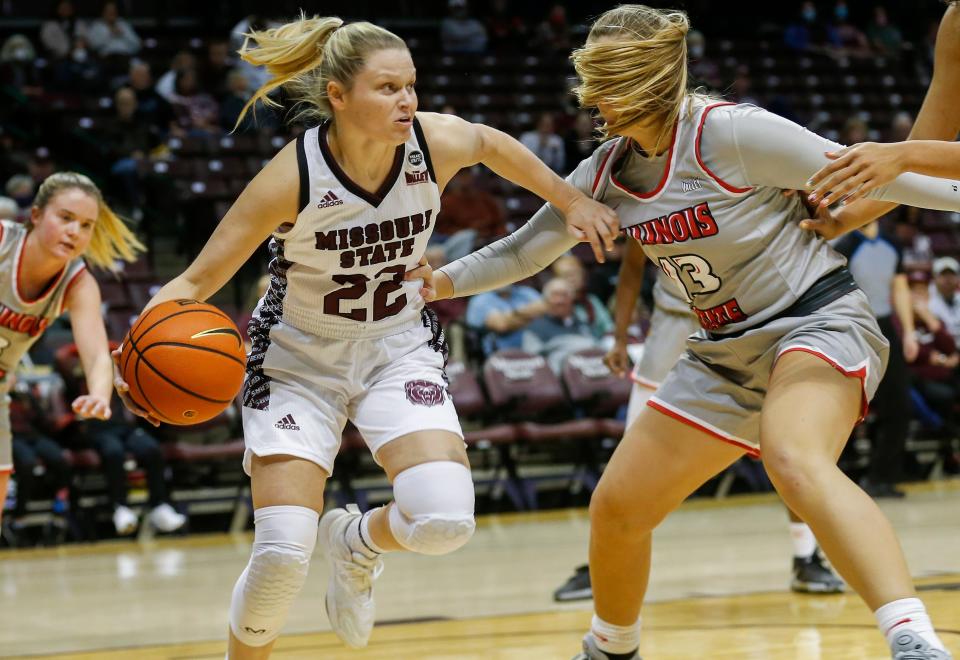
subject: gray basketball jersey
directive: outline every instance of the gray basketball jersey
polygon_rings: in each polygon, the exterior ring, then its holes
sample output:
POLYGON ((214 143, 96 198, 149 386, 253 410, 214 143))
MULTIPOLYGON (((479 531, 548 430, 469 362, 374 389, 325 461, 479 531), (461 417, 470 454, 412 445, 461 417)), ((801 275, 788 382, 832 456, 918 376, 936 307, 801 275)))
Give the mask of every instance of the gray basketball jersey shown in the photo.
POLYGON ((331 154, 327 141, 327 124, 307 130, 297 141, 300 176, 300 211, 292 229, 274 234, 271 288, 254 313, 257 321, 281 317, 283 321, 301 330, 325 337, 348 339, 376 338, 398 333, 421 322, 422 301, 418 282, 404 282, 404 272, 416 266, 424 253, 440 207, 440 194, 427 147, 418 121, 414 119, 414 129, 409 140, 396 148, 392 167, 379 191, 372 193, 361 188, 346 175, 331 154))
POLYGON ((28 230, 25 226, 4 219, 0 224, 0 322, 0 390, 6 390, 9 382, 8 374, 15 370, 21 358, 54 320, 62 314, 66 294, 86 267, 81 258, 69 261, 57 277, 36 297, 31 299, 21 292, 19 284, 22 264, 21 259, 28 230))
MULTIPOLYGON (((711 129, 708 113, 728 103, 708 104, 696 99, 685 104, 654 188, 645 190, 632 189, 624 183, 633 167, 649 169, 650 161, 637 154, 629 139, 619 138, 603 146, 584 164, 594 171, 592 195, 618 211, 623 233, 641 243, 645 252, 673 284, 681 299, 694 311, 702 327, 713 332, 728 332, 755 325, 787 308, 821 276, 843 265, 845 260, 814 233, 802 231, 797 223, 806 216, 799 199, 784 197, 778 187, 737 187, 718 177, 702 156, 701 144, 711 129)), ((724 109, 735 123, 743 105, 724 109)))

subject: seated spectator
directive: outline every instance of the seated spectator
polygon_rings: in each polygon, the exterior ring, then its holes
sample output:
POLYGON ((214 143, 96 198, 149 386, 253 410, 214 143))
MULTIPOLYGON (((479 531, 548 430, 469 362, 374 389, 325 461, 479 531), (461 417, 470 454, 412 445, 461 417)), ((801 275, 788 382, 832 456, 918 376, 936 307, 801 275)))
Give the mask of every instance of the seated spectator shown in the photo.
POLYGON ((542 355, 555 373, 560 373, 567 358, 570 354, 584 349, 600 347, 599 338, 595 336, 589 324, 578 319, 574 311, 574 289, 566 279, 557 277, 549 281, 544 287, 543 293, 546 309, 543 314, 528 325, 523 333, 522 348, 528 352, 542 355))
POLYGON ((52 75, 54 86, 59 91, 69 91, 81 93, 101 93, 103 87, 102 68, 101 63, 89 46, 85 35, 77 35, 74 39, 71 51, 67 57, 56 60, 52 63, 52 75))
POLYGON ((546 18, 537 28, 534 43, 547 52, 570 51, 570 28, 567 22, 566 9, 562 4, 555 4, 550 10, 546 18))
POLYGON ((859 58, 870 57, 872 53, 869 41, 863 32, 849 20, 849 9, 845 0, 841 0, 836 3, 834 10, 835 26, 839 42, 839 46, 835 55, 859 58))
POLYGON ((467 306, 466 317, 467 326, 480 333, 482 350, 485 356, 501 349, 512 348, 521 348, 523 335, 522 330, 530 323, 543 315, 546 310, 546 305, 540 293, 531 287, 513 284, 496 291, 483 293, 470 298, 467 306))
POLYGON ((508 50, 514 50, 518 44, 525 38, 528 30, 523 18, 511 10, 509 0, 493 0, 489 12, 484 18, 484 22, 491 46, 497 51, 508 50))
POLYGON ((872 23, 867 27, 867 36, 877 54, 892 57, 898 57, 903 47, 903 38, 899 28, 891 24, 885 7, 879 5, 874 7, 872 23))
POLYGON ((117 182, 123 194, 124 201, 128 207, 140 209, 144 206, 138 170, 139 163, 145 159, 153 148, 160 143, 159 131, 156 127, 140 118, 136 93, 130 87, 122 87, 115 94, 115 115, 112 122, 104 129, 104 143, 107 156, 111 163, 110 172, 117 182))
POLYGON ((137 116, 143 121, 158 129, 161 136, 165 136, 169 132, 171 124, 174 120, 174 114, 169 102, 154 89, 153 79, 150 65, 146 62, 139 60, 132 60, 129 67, 127 79, 127 85, 136 94, 137 108, 137 116))
POLYGON ((0 84, 14 88, 27 95, 37 95, 42 92, 43 86, 39 71, 36 66, 36 51, 31 41, 24 34, 13 34, 6 39, 0 47, 0 84))
POLYGON ((23 174, 18 174, 11 177, 5 184, 5 192, 7 196, 15 201, 19 209, 18 214, 18 218, 21 222, 28 217, 30 210, 36 191, 37 186, 29 175, 23 174))
POLYGON ((40 40, 47 53, 54 59, 62 59, 71 54, 76 38, 85 36, 86 26, 76 19, 74 5, 71 0, 60 0, 56 5, 53 17, 41 23, 40 40))
POLYGON ((156 92, 170 103, 173 103, 176 95, 176 84, 177 78, 182 72, 190 70, 196 70, 197 65, 195 57, 191 51, 184 49, 176 53, 171 61, 171 68, 162 75, 158 80, 155 87, 156 92))
POLYGON ((101 17, 90 24, 86 37, 89 46, 102 57, 117 56, 123 56, 128 57, 136 54, 141 48, 141 39, 126 20, 120 18, 117 3, 111 0, 107 0, 103 6, 101 17))
MULTIPOLYGON (((248 90, 249 86, 246 74, 238 68, 232 70, 227 77, 227 83, 228 93, 220 100, 220 125, 223 130, 228 132, 233 131, 242 110, 249 98, 248 90)), ((248 113, 236 132, 241 133, 253 130, 257 123, 262 126, 267 119, 273 114, 266 111, 262 104, 258 104, 254 112, 248 113)))
POLYGON ((613 332, 614 323, 609 311, 603 303, 595 296, 586 290, 587 274, 583 264, 577 257, 568 254, 560 257, 552 264, 551 269, 554 276, 566 280, 574 292, 574 301, 573 310, 574 316, 578 321, 587 325, 595 338, 600 339, 605 335, 613 332))
POLYGON ((160 532, 172 532, 178 530, 186 523, 187 517, 176 511, 170 503, 165 474, 166 466, 159 443, 150 433, 135 422, 129 420, 119 406, 114 406, 114 415, 109 421, 87 420, 77 423, 80 440, 94 450, 100 458, 107 483, 108 494, 113 508, 113 522, 118 535, 132 534, 137 529, 139 522, 137 515, 128 505, 128 483, 125 468, 126 454, 130 453, 146 475, 150 512, 147 520, 160 532))
POLYGON ((0 196, 0 220, 10 220, 17 221, 19 214, 19 208, 16 201, 10 197, 0 196))
POLYGON ((176 120, 175 133, 185 134, 202 137, 220 133, 219 122, 219 108, 217 102, 208 94, 200 90, 196 71, 189 69, 179 72, 176 78, 175 93, 172 102, 173 109, 176 120))
POLYGON ((784 32, 784 43, 790 48, 797 51, 815 51, 835 49, 841 44, 833 26, 828 23, 817 20, 817 11, 816 4, 811 0, 807 0, 801 3, 799 14, 799 19, 789 24, 784 32))
POLYGON ((198 68, 198 74, 199 84, 202 89, 217 99, 224 97, 228 92, 228 76, 236 65, 236 61, 230 55, 229 46, 227 40, 214 40, 207 45, 207 56, 198 68))
POLYGON ((536 155, 549 167, 556 172, 562 172, 565 166, 566 158, 563 140, 555 133, 553 113, 545 112, 539 116, 535 130, 525 131, 520 138, 520 142, 536 155))
POLYGON ((440 26, 440 34, 443 51, 449 53, 484 53, 487 46, 487 33, 482 23, 469 15, 467 0, 448 0, 449 15, 442 20, 440 26))
POLYGON ((958 291, 960 268, 960 263, 952 257, 942 257, 935 260, 932 267, 933 281, 929 288, 929 309, 935 316, 943 321, 947 330, 956 342, 960 345, 960 295, 958 291))
POLYGON ((957 345, 942 321, 930 309, 929 275, 924 271, 917 270, 910 273, 910 291, 914 314, 915 334, 919 347, 917 358, 909 365, 912 383, 928 404, 950 424, 954 423, 954 407, 960 394, 960 381, 957 368, 960 363, 960 354, 957 350, 957 345))
POLYGON ((599 144, 593 118, 588 111, 580 110, 576 115, 573 125, 564 139, 565 163, 563 173, 571 173, 582 160, 590 157, 599 144))
POLYGON ((471 168, 465 168, 457 173, 449 182, 441 197, 441 209, 438 216, 435 235, 439 238, 450 236, 462 230, 473 230, 477 238, 488 239, 506 235, 506 213, 501 201, 490 193, 480 188, 471 168))

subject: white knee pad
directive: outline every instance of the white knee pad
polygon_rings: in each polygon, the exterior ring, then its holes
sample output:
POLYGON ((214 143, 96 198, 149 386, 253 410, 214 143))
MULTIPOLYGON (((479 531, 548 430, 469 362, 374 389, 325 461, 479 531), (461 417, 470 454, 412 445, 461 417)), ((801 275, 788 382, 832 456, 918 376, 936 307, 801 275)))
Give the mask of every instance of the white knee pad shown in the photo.
POLYGON ((462 464, 450 461, 435 461, 417 465, 398 474, 394 480, 393 489, 395 501, 389 512, 390 529, 398 542, 410 551, 431 555, 439 555, 451 552, 463 546, 471 537, 475 531, 474 510, 474 489, 470 470, 462 464))
POLYGON ((244 644, 256 647, 268 644, 278 636, 285 621, 288 610, 303 586, 317 538, 319 514, 311 509, 298 506, 271 506, 255 510, 255 535, 251 559, 234 587, 230 611, 230 627, 235 637, 244 644))

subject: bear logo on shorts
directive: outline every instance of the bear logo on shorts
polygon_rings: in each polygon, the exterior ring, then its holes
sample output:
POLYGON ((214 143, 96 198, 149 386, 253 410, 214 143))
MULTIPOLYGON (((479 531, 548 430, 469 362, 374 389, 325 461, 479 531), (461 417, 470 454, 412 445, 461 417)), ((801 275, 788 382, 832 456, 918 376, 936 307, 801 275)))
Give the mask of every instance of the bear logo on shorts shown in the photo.
POLYGON ((405 391, 407 400, 412 404, 430 407, 444 404, 444 398, 443 388, 438 384, 425 380, 414 380, 405 382, 405 391))

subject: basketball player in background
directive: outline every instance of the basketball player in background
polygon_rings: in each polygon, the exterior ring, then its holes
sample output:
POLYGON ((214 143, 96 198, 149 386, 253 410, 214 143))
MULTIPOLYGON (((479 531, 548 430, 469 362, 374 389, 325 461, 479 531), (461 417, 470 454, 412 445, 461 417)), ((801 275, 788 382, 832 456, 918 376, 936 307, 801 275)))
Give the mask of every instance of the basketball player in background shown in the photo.
MULTIPOLYGON (((627 331, 642 288, 643 271, 642 247, 635 241, 628 241, 625 247, 626 254, 636 253, 631 257, 622 261, 616 289, 615 337, 617 346, 605 356, 605 364, 619 377, 630 377, 633 382, 626 415, 626 426, 630 426, 685 350, 687 338, 701 328, 697 318, 679 295, 676 287, 661 271, 653 287, 653 309, 641 359, 630 373, 627 351, 627 331)), ((787 508, 790 524, 790 534, 793 546, 791 590, 802 593, 837 593, 843 591, 843 583, 822 560, 815 536, 809 527, 787 508)), ((554 592, 554 600, 563 601, 592 598, 588 565, 578 566, 568 581, 554 592)))
MULTIPOLYGON (((610 139, 571 174, 572 183, 617 209, 625 235, 638 241, 696 312, 701 329, 616 448, 591 499, 590 571, 596 612, 580 660, 626 660, 639 657, 640 611, 649 578, 652 531, 698 487, 747 453, 762 457, 768 475, 787 506, 809 524, 834 567, 871 609, 895 659, 950 659, 917 595, 893 529, 873 500, 839 470, 835 462, 882 375, 888 348, 867 303, 838 253, 799 222, 808 216, 799 199, 782 195, 783 190, 800 189, 827 160, 824 153, 840 147, 784 119, 752 106, 720 103, 687 90, 686 35, 690 26, 684 12, 625 4, 598 17, 584 46, 573 54, 581 106, 598 108, 610 139)), ((422 266, 410 274, 424 279, 425 299, 470 295, 527 277, 572 247, 559 213, 547 206, 514 234, 431 274, 422 266)), ((906 174, 869 194, 869 198, 946 210, 960 210, 960 182, 906 174)))
POLYGON ((609 208, 591 199, 552 172, 522 145, 502 132, 452 116, 417 112, 416 71, 405 42, 387 30, 365 22, 345 24, 339 18, 302 18, 274 29, 254 32, 240 55, 253 66, 265 66, 272 79, 259 89, 246 107, 282 86, 300 101, 301 117, 322 120, 274 156, 233 205, 189 269, 164 286, 147 306, 171 299, 207 299, 226 283, 262 241, 273 235, 270 287, 256 308, 249 332, 252 343, 243 395, 244 467, 251 477, 255 522, 254 551, 236 585, 230 609, 229 657, 232 660, 268 657, 293 601, 302 587, 318 535, 318 518, 323 507, 324 485, 332 470, 345 421, 352 420, 393 486, 394 502, 361 515, 356 509, 333 509, 319 522, 319 539, 331 565, 326 604, 333 631, 352 648, 366 646, 374 622, 373 581, 381 573, 381 554, 402 549, 429 555, 448 554, 465 544, 474 532, 474 488, 457 414, 446 390, 444 333, 430 310, 425 309, 418 283, 403 280, 423 256, 440 208, 440 191, 461 168, 483 163, 505 178, 532 191, 568 213, 571 231, 591 239, 601 260, 603 247, 611 248, 618 220, 609 208))
POLYGON ((101 192, 88 177, 72 172, 60 172, 48 176, 39 187, 26 225, 7 220, 0 221, 0 496, 6 495, 12 464, 8 393, 19 361, 52 322, 64 312, 69 313, 74 338, 84 370, 88 393, 74 399, 71 406, 78 417, 104 420, 110 418, 113 372, 106 331, 101 314, 101 297, 97 282, 87 269, 84 260, 99 268, 113 268, 117 259, 133 261, 143 246, 104 201, 101 192))

